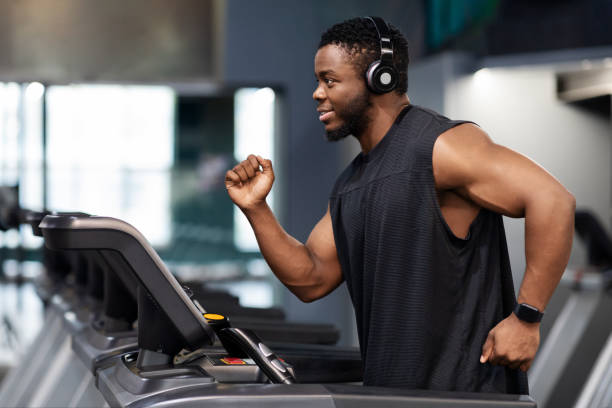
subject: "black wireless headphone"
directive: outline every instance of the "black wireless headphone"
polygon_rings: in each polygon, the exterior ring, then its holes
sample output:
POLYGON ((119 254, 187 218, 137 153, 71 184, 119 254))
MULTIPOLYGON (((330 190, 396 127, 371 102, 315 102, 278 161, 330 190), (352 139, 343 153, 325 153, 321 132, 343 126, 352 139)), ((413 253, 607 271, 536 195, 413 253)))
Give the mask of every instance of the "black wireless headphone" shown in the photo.
POLYGON ((390 92, 396 88, 398 81, 398 73, 393 64, 393 48, 391 40, 390 31, 386 23, 381 17, 364 17, 372 22, 376 29, 380 43, 380 48, 381 54, 380 59, 373 62, 366 71, 366 81, 369 89, 373 92, 378 94, 382 94, 390 92))

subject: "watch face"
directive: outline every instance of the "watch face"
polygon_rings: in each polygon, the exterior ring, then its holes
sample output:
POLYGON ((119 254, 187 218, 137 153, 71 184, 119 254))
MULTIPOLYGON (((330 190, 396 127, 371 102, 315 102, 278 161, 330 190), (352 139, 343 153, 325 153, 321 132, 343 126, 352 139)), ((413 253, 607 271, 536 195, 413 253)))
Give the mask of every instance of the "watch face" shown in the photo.
POLYGON ((536 308, 527 304, 523 303, 516 306, 515 311, 516 316, 521 320, 532 323, 541 321, 543 314, 536 308))

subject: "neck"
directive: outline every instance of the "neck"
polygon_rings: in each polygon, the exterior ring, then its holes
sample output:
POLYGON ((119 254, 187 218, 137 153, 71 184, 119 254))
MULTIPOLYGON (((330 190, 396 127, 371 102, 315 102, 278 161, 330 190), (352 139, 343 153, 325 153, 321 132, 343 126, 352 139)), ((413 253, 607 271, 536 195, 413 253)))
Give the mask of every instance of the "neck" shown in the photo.
POLYGON ((391 127, 399 114, 404 108, 411 103, 407 95, 399 96, 392 94, 374 96, 372 105, 368 111, 368 114, 371 119, 367 127, 358 138, 363 153, 367 153, 373 149, 384 137, 391 127))

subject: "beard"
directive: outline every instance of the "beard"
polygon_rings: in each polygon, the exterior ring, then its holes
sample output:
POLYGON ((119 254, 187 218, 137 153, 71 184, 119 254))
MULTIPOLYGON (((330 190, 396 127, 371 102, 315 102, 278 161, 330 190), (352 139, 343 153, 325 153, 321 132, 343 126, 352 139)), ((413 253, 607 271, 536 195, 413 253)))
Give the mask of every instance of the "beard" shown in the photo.
POLYGON ((358 139, 370 122, 370 119, 366 112, 371 105, 369 92, 365 91, 349 101, 345 110, 335 110, 336 115, 344 123, 337 129, 326 131, 326 139, 331 142, 338 141, 350 135, 354 136, 358 139))

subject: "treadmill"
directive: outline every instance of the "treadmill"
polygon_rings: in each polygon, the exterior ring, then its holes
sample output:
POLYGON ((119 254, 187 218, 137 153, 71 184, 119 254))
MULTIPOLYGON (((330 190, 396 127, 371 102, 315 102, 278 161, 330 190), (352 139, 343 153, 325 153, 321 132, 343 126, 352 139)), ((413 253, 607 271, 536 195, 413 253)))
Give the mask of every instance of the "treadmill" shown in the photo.
MULTIPOLYGON (((131 274, 116 275, 114 268, 121 268, 113 263, 112 257, 107 261, 95 251, 58 251, 43 246, 43 256, 46 272, 37 283, 37 291, 46 306, 46 318, 40 333, 14 369, 9 372, 0 389, 0 406, 6 407, 37 406, 102 406, 103 401, 94 385, 94 375, 109 359, 128 350, 137 349, 137 335, 132 326, 137 316, 136 293, 136 284, 131 274)), ((321 325, 288 323, 284 321, 284 313, 279 309, 244 308, 238 304, 238 299, 221 291, 211 291, 201 286, 201 282, 192 282, 198 297, 210 296, 216 307, 237 317, 236 321, 247 321, 246 326, 256 330, 263 337, 274 341, 293 342, 299 341, 315 344, 334 344, 338 338, 338 330, 331 325, 321 325)), ((24 211, 25 221, 31 225, 34 235, 42 236, 42 231, 38 227, 40 221, 51 212, 24 211)), ((354 371, 360 368, 359 354, 353 348, 344 352, 350 359, 354 371)), ((78 217, 89 217, 84 213, 60 213, 55 215, 78 217)))
POLYGON ((352 385, 360 376, 356 376, 342 364, 351 365, 351 359, 323 349, 301 350, 295 346, 270 348, 251 330, 233 327, 226 317, 207 310, 205 299, 196 300, 179 284, 147 241, 134 227, 118 219, 99 217, 46 216, 40 225, 47 246, 55 250, 96 251, 120 274, 130 274, 137 280, 138 324, 138 350, 115 357, 112 364, 96 371, 96 384, 107 403, 114 407, 193 407, 197 406, 284 407, 290 406, 313 407, 536 407, 535 402, 528 396, 499 394, 438 392, 352 385))
MULTIPOLYGON (((51 356, 51 363, 47 367, 44 361, 32 371, 38 373, 36 380, 44 384, 32 393, 20 392, 21 397, 6 402, 8 406, 63 406, 70 407, 93 406, 101 406, 105 403, 95 385, 95 374, 115 357, 125 352, 138 350, 136 331, 131 328, 137 316, 136 293, 137 285, 131 273, 116 273, 122 270, 122 264, 111 256, 102 257, 98 251, 91 250, 73 251, 56 250, 45 247, 46 251, 57 258, 69 255, 79 260, 78 273, 86 275, 89 279, 75 279, 89 290, 104 294, 102 303, 93 314, 84 314, 82 306, 74 311, 64 312, 64 321, 68 315, 78 315, 89 316, 89 320, 76 329, 61 331, 61 343, 59 357, 51 356), (103 288, 103 292, 95 289, 96 285, 103 288), (99 284, 102 277, 104 285, 99 284)), ((311 325, 289 325, 282 321, 259 318, 267 324, 257 322, 250 324, 259 331, 262 327, 264 335, 276 337, 278 332, 288 325, 293 330, 289 337, 295 340, 295 336, 310 329, 311 325)), ((353 349, 344 351, 343 372, 353 372, 353 379, 360 375, 361 370, 359 354, 353 349)), ((234 298, 226 296, 222 293, 214 293, 214 302, 239 314, 243 310, 234 304, 234 298)), ((325 325, 322 338, 315 330, 314 337, 305 336, 306 341, 316 341, 334 339, 335 331, 329 331, 325 325), (331 332, 332 336, 324 335, 331 332)), ((58 214, 77 218, 89 217, 87 214, 58 214)), ((265 314, 276 316, 278 311, 264 309, 265 314)), ((261 314, 259 309, 252 309, 247 312, 257 316, 261 314)), ((38 222, 34 222, 36 234, 42 235, 38 222)), ((198 295, 203 296, 208 291, 200 291, 198 295)), ((54 303, 59 296, 53 296, 54 303)), ((296 346, 284 345, 290 349, 296 346)), ((56 310, 53 304, 50 310, 56 310)), ((36 382, 28 381, 32 386, 36 382)), ((319 350, 316 346, 308 346, 319 350)))

